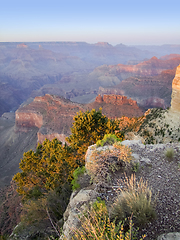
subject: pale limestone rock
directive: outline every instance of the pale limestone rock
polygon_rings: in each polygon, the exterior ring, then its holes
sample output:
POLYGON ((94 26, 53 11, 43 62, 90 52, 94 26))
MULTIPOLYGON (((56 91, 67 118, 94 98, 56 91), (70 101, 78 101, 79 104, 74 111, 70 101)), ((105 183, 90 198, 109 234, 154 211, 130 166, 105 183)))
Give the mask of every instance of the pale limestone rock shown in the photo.
POLYGON ((151 165, 151 160, 148 158, 142 158, 141 157, 140 162, 147 165, 151 165))
MULTIPOLYGON (((71 196, 70 201, 66 210, 64 214, 64 220, 65 222, 63 226, 63 233, 67 240, 72 238, 74 234, 73 230, 76 229, 78 229, 80 226, 80 222, 78 216, 81 213, 87 208, 88 204, 94 202, 97 198, 98 195, 96 191, 92 190, 85 189, 81 189, 77 194, 77 192, 73 192, 71 196)), ((63 236, 60 238, 63 239, 63 236)))
POLYGON ((85 166, 86 168, 86 164, 90 162, 91 160, 91 156, 94 151, 104 151, 108 149, 112 150, 113 148, 114 150, 114 147, 110 145, 105 146, 101 147, 98 147, 97 149, 96 144, 93 145, 89 146, 85 156, 85 166))
POLYGON ((134 161, 135 162, 139 163, 139 158, 140 160, 139 154, 133 153, 132 152, 132 157, 134 161))
POLYGON ((171 106, 170 111, 173 113, 179 113, 180 115, 180 65, 179 65, 176 70, 176 73, 172 83, 172 89, 171 102, 171 106))
POLYGON ((139 145, 143 145, 141 140, 125 140, 120 144, 127 146, 131 147, 129 146, 133 145, 137 145, 137 144, 139 145))
POLYGON ((158 237, 157 240, 180 240, 180 232, 173 232, 171 233, 163 234, 158 237))

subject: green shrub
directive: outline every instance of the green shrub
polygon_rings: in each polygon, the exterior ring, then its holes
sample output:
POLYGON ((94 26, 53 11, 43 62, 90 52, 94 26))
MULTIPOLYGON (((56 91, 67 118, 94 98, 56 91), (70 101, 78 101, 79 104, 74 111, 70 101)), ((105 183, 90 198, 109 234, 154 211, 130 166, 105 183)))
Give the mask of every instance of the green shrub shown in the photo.
POLYGON ((133 215, 133 223, 134 221, 136 227, 140 227, 144 225, 155 218, 155 211, 153 205, 152 198, 152 194, 151 190, 147 187, 147 182, 144 182, 141 178, 139 182, 137 181, 135 175, 132 175, 130 179, 126 177, 124 181, 123 185, 125 184, 124 190, 120 188, 120 193, 117 198, 112 208, 111 213, 111 219, 116 219, 116 221, 123 221, 127 219, 133 215))
POLYGON ((136 173, 137 172, 138 172, 140 166, 139 162, 135 162, 132 167, 132 171, 136 173))
POLYGON ((172 160, 174 157, 174 149, 172 148, 167 148, 165 151, 165 155, 168 160, 172 160))
POLYGON ((112 145, 116 142, 121 141, 123 141, 114 134, 105 134, 104 138, 102 140, 98 140, 96 143, 97 147, 102 146, 108 145, 112 145))
POLYGON ((69 202, 69 200, 71 193, 71 188, 70 184, 64 184, 60 188, 55 190, 51 190, 42 197, 38 199, 31 200, 27 200, 23 205, 23 210, 21 216, 21 223, 23 227, 23 230, 19 229, 20 232, 29 227, 30 226, 38 228, 41 228, 41 225, 46 221, 50 222, 49 221, 53 222, 57 229, 59 230, 61 226, 59 224, 59 220, 63 218, 63 214, 65 211, 69 202))
POLYGON ((90 111, 82 112, 81 111, 73 118, 74 122, 73 121, 73 126, 71 129, 71 135, 65 139, 70 143, 71 148, 75 150, 74 159, 75 161, 79 163, 79 167, 84 165, 84 157, 87 150, 88 146, 95 144, 97 141, 102 139, 105 134, 114 134, 114 132, 117 136, 121 135, 119 127, 119 121, 115 120, 112 120, 103 115, 101 110, 100 108, 97 112, 94 108, 90 111))
POLYGON ((79 188, 80 186, 80 184, 78 182, 78 178, 82 173, 83 175, 86 169, 84 165, 83 167, 79 167, 76 169, 75 170, 73 174, 73 178, 74 178, 71 183, 72 185, 72 189, 73 191, 79 188))
POLYGON ((0 235, 0 240, 7 240, 8 238, 8 236, 4 235, 0 235))
POLYGON ((135 232, 133 232, 132 227, 132 221, 130 221, 130 228, 125 234, 122 222, 117 225, 116 226, 115 221, 110 221, 110 220, 107 208, 104 201, 103 201, 99 199, 92 205, 91 205, 89 210, 82 213, 79 217, 81 224, 81 228, 75 229, 74 230, 74 236, 76 236, 72 239, 85 240, 113 240, 117 239, 122 240, 126 239, 127 240, 135 239, 135 232))

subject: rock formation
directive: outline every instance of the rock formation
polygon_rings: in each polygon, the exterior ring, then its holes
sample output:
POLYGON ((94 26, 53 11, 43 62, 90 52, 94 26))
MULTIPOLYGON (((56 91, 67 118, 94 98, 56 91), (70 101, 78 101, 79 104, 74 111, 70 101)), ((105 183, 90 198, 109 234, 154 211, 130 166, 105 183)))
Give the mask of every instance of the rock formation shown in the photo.
POLYGON ((22 43, 20 44, 19 45, 18 43, 17 48, 28 48, 28 46, 26 44, 22 43))
POLYGON ((100 95, 98 95, 95 100, 95 102, 99 103, 103 103, 103 102, 108 104, 121 105, 126 105, 128 104, 135 107, 136 108, 138 108, 137 104, 138 103, 130 98, 129 100, 126 96, 117 95, 111 94, 113 95, 106 95, 106 94, 102 96, 100 95))
POLYGON ((33 101, 29 104, 23 106, 19 108, 16 112, 16 132, 26 132, 34 128, 38 128, 39 130, 37 136, 38 136, 38 140, 41 144, 46 138, 51 140, 55 137, 64 143, 66 137, 71 134, 70 128, 72 127, 73 118, 77 112, 82 111, 90 110, 94 108, 98 111, 101 106, 102 108, 102 113, 111 118, 119 118, 124 115, 130 117, 134 116, 138 117, 143 115, 142 109, 140 109, 135 101, 124 96, 118 95, 104 95, 103 97, 99 95, 96 99, 94 103, 81 105, 83 104, 74 103, 64 98, 52 95, 47 94, 42 97, 35 97, 33 101))
POLYGON ((174 69, 170 70, 165 70, 163 71, 159 74, 155 76, 135 77, 130 77, 124 80, 119 84, 111 87, 100 87, 98 93, 102 95, 105 94, 119 94, 127 96, 128 98, 132 98, 137 101, 138 104, 142 107, 146 109, 151 108, 161 107, 162 108, 166 108, 170 106, 171 98, 172 86, 172 82, 175 75, 176 69, 175 67, 174 69))
POLYGON ((143 115, 143 111, 141 110, 137 104, 138 103, 130 98, 129 99, 125 96, 112 94, 104 94, 103 96, 99 95, 96 98, 94 102, 86 105, 86 106, 89 110, 95 108, 93 109, 99 110, 97 109, 102 108, 102 113, 108 117, 113 119, 115 118, 119 118, 123 116, 132 117, 139 117, 143 115))
POLYGON ((65 141, 65 137, 70 134, 70 127, 72 127, 73 118, 76 113, 80 111, 84 111, 84 108, 79 104, 72 103, 72 102, 61 97, 46 94, 45 96, 41 97, 36 97, 33 102, 27 105, 23 106, 16 111, 16 132, 26 132, 30 130, 35 127, 39 128, 38 135, 38 140, 41 144, 47 137, 50 141, 51 140, 56 137, 63 142, 65 141))
MULTIPOLYGON (((78 96, 82 96, 82 91, 90 95, 92 91, 97 91, 99 87, 107 87, 117 85, 123 80, 129 77, 142 76, 150 76, 155 75, 166 69, 171 69, 178 66, 180 57, 178 54, 164 57, 164 59, 150 58, 154 55, 161 57, 155 51, 151 52, 143 51, 134 47, 128 47, 121 44, 116 46, 112 46, 107 43, 101 43, 95 44, 62 42, 52 43, 36 43, 21 43, 17 45, 17 43, 0 43, 0 52, 1 56, 0 63, 0 117, 4 112, 17 110, 20 104, 29 98, 45 94, 51 94, 65 96, 74 94, 70 92, 74 89, 78 96), (152 59, 142 62, 144 58, 152 59)), ((173 52, 179 53, 177 46, 173 46, 173 52)), ((121 94, 134 98, 122 92, 121 94)), ((93 99, 93 95, 89 101, 93 99)))
POLYGON ((180 65, 179 65, 176 70, 176 74, 173 80, 172 85, 172 89, 171 102, 171 106, 170 111, 174 113, 178 113, 180 116, 180 65))
POLYGON ((21 110, 17 110, 16 113, 16 127, 21 126, 21 131, 27 131, 27 127, 28 128, 36 127, 41 128, 41 127, 43 124, 43 116, 40 114, 36 112, 22 112, 21 110))
MULTIPOLYGON (((138 172, 135 177, 142 177, 143 180, 147 180, 147 184, 153 189, 153 197, 156 196, 156 219, 149 224, 140 229, 140 235, 136 238, 139 239, 144 234, 146 234, 147 239, 157 239, 158 236, 161 235, 158 240, 166 239, 171 240, 179 239, 180 233, 178 233, 180 225, 179 216, 179 207, 177 203, 179 202, 177 191, 177 186, 179 186, 179 179, 180 173, 174 160, 173 165, 164 159, 164 152, 168 147, 172 147, 176 152, 178 160, 179 154, 179 144, 175 143, 170 144, 144 145, 140 140, 126 141, 128 140, 122 142, 123 145, 128 146, 132 149, 132 155, 136 163, 140 164, 138 172), (168 233, 173 231, 175 233, 168 233), (173 237, 177 235, 177 238, 173 237)), ((80 222, 78 217, 88 205, 96 200, 96 196, 105 199, 107 206, 112 206, 114 200, 117 193, 117 187, 122 188, 122 179, 124 179, 124 173, 120 173, 119 171, 115 171, 115 175, 111 177, 111 182, 106 188, 97 188, 98 182, 94 182, 91 185, 78 189, 72 193, 67 209, 64 214, 64 219, 63 234, 68 240, 72 239, 74 229, 79 229, 80 225, 80 222)), ((107 146, 96 148, 96 144, 88 147, 85 159, 85 166, 88 170, 87 165, 88 161, 92 161, 91 157, 94 151, 102 152, 108 149, 113 149, 113 146, 107 146)), ((59 239, 63 239, 63 235, 62 237, 59 239)))

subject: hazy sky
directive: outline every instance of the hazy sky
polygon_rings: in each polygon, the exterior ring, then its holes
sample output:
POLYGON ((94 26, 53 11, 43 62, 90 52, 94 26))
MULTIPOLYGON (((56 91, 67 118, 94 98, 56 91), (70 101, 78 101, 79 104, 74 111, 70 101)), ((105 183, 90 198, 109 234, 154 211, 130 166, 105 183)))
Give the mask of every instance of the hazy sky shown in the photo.
POLYGON ((129 45, 134 44, 180 44, 180 1, 142 0, 144 1, 132 0, 103 0, 40 0, 0 0, 0 42, 15 41, 23 42, 34 41, 84 41, 89 43, 102 42, 108 42, 114 45, 120 43, 129 45))

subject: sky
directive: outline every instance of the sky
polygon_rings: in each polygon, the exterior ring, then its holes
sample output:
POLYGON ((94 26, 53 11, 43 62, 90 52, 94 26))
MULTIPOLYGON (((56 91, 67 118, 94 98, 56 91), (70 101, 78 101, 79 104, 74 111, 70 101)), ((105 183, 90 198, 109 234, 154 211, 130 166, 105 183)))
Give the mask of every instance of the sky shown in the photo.
POLYGON ((107 42, 113 45, 121 43, 128 45, 151 45, 174 44, 180 44, 180 1, 142 0, 144 1, 136 0, 65 0, 0 0, 0 42, 32 42, 55 41, 66 41, 94 43, 101 42, 107 42))

